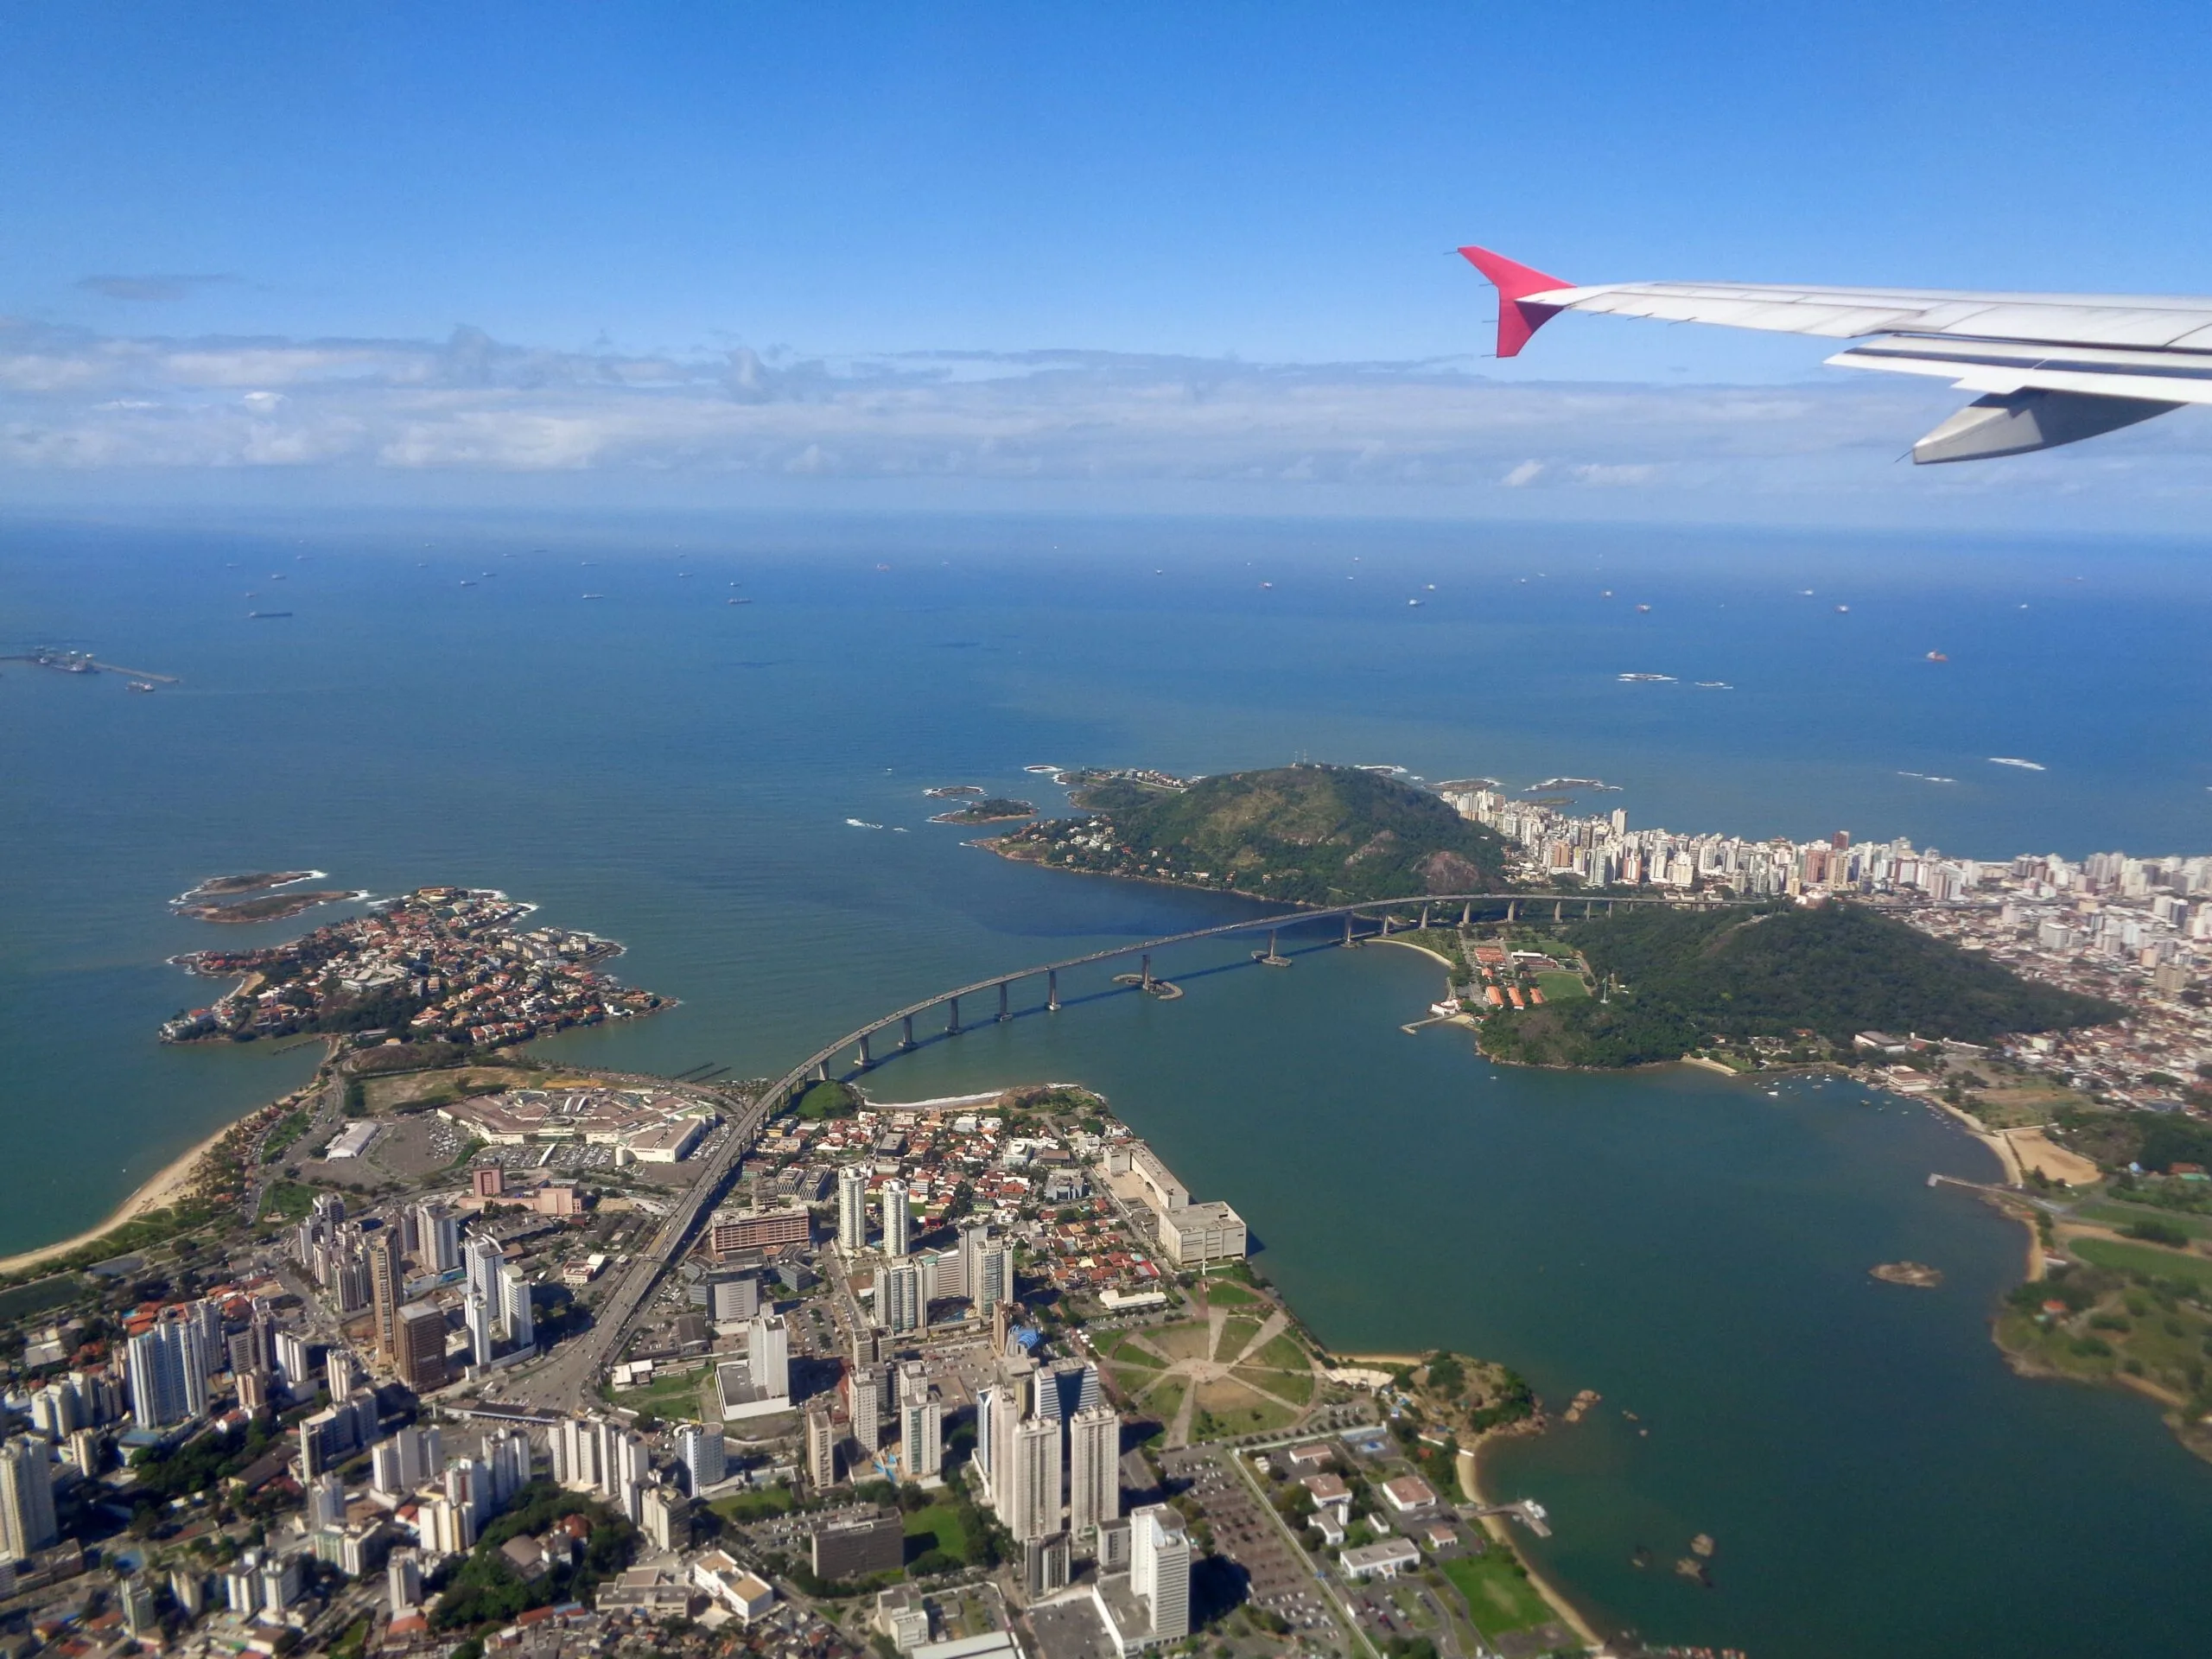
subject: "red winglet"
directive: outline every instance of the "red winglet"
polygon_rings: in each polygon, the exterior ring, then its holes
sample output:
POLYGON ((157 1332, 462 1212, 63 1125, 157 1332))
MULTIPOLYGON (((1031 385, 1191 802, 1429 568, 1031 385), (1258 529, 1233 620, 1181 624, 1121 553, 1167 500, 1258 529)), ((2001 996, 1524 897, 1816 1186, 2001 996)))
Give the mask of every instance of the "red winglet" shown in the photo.
POLYGON ((1481 247, 1465 246, 1458 251, 1497 288, 1500 298, 1497 350, 1500 359, 1516 355, 1540 327, 1562 308, 1524 302, 1522 296, 1570 288, 1575 285, 1521 264, 1481 247))

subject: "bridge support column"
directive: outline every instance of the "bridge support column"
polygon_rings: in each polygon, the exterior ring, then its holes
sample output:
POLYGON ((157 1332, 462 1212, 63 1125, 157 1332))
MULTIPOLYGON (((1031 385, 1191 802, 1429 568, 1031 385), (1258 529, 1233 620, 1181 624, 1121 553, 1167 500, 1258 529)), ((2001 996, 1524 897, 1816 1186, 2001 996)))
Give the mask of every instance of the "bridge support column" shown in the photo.
POLYGON ((1381 938, 1387 938, 1390 936, 1392 925, 1392 913, 1386 908, 1381 914, 1381 938))
POLYGON ((859 1037, 857 1061, 858 1066, 864 1069, 873 1065, 869 1033, 864 1033, 859 1037))
POLYGON ((915 1046, 912 1015, 909 1014, 902 1017, 902 1036, 899 1046, 902 1049, 912 1049, 915 1046))
POLYGON ((1510 899, 1508 903, 1505 919, 1510 925, 1517 920, 1517 899, 1510 899))
POLYGON ((1343 944, 1347 947, 1352 945, 1354 939, 1353 915, 1348 911, 1344 916, 1344 931, 1343 944))
POLYGON ((1471 900, 1464 903, 1459 925, 1463 930, 1471 925, 1471 900))
POLYGON ((1057 987, 1057 969, 1048 970, 1047 1002, 1047 1011, 1056 1013, 1061 1008, 1057 987))
POLYGON ((1419 928, 1422 931, 1427 931, 1429 925, 1430 915, 1430 906, 1425 902, 1421 908, 1419 928))
POLYGON ((949 1018, 946 1032, 948 1035, 958 1034, 961 1030, 959 1007, 959 999, 957 995, 948 998, 949 1018))
POLYGON ((815 1081, 827 1081, 826 1065, 822 1063, 817 1063, 815 1068, 815 1081))
POLYGON ((1141 988, 1147 992, 1153 990, 1154 983, 1151 965, 1151 957, 1149 953, 1146 953, 1141 957, 1141 988))
POLYGON ((1001 982, 998 987, 999 1007, 996 1018, 1001 1023, 1011 1020, 1009 1007, 1009 982, 1001 982))
POLYGON ((1556 900, 1554 906, 1554 920, 1555 924, 1563 920, 1563 900, 1556 900))

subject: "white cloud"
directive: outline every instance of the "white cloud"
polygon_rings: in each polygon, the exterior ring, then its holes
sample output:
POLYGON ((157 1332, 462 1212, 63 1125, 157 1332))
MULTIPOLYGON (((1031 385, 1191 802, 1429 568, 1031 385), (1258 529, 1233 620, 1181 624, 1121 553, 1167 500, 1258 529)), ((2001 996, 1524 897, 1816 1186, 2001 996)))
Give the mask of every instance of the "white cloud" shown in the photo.
POLYGON ((2184 414, 2077 449, 1940 476, 1892 463, 1911 438, 1948 412, 1956 394, 1915 383, 1837 375, 1800 386, 1694 387, 1495 381, 1462 362, 1285 365, 1073 351, 1008 353, 916 353, 831 361, 740 349, 694 355, 526 348, 463 327, 444 340, 132 338, 0 320, 0 471, 308 467, 423 472, 664 474, 847 480, 1061 481, 1073 486, 1268 488, 1289 503, 1336 486, 1411 501, 1447 492, 1500 494, 1554 479, 1659 502, 1816 496, 2020 504, 2077 495, 2095 503, 2166 501, 2179 513, 2212 488, 2212 426, 2184 414))

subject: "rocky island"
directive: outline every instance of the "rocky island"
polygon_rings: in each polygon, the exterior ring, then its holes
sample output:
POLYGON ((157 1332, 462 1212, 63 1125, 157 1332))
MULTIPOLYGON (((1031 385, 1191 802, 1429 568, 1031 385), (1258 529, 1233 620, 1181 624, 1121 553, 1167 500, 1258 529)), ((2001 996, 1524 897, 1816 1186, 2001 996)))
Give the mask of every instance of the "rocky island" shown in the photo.
POLYGON ((929 822, 955 824, 978 824, 1020 820, 1033 817, 1038 810, 1032 802, 1007 798, 988 798, 971 800, 963 805, 931 817, 929 822))

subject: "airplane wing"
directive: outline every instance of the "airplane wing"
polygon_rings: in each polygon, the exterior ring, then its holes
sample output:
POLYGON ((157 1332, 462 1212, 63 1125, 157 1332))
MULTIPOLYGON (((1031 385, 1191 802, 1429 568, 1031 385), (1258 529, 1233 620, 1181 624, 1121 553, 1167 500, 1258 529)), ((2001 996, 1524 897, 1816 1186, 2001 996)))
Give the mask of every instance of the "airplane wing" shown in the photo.
POLYGON ((1666 283, 1574 286, 1476 246, 1459 250, 1500 292, 1497 355, 1515 356, 1547 320, 1565 310, 1758 329, 1859 341, 1825 360, 1831 365, 1938 376, 1980 396, 1913 445, 1913 459, 1921 463, 1964 461, 2030 452, 2095 436, 2192 404, 2212 404, 2212 298, 2133 296, 1666 283))

